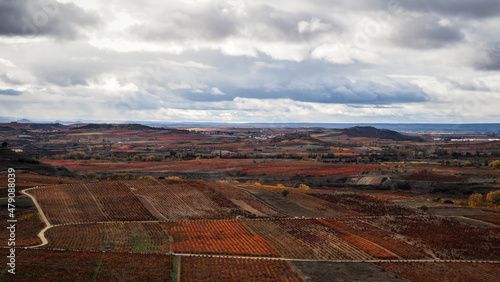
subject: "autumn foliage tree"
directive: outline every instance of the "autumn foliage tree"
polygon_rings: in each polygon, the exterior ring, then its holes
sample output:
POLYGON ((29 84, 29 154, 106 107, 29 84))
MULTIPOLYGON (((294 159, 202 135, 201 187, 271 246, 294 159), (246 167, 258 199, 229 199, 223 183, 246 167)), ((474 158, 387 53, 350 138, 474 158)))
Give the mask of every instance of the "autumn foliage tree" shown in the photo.
POLYGON ((300 184, 299 189, 307 190, 311 189, 310 188, 308 185, 304 184, 300 184))
POLYGON ((482 195, 478 193, 473 193, 469 198, 469 202, 468 200, 469 206, 475 207, 484 205, 483 204, 483 197, 482 195))
POLYGON ((497 207, 500 206, 500 190, 496 190, 498 191, 491 192, 487 194, 487 202, 489 206, 497 207))
POLYGON ((500 160, 496 160, 489 163, 490 168, 491 167, 496 168, 500 168, 500 160))

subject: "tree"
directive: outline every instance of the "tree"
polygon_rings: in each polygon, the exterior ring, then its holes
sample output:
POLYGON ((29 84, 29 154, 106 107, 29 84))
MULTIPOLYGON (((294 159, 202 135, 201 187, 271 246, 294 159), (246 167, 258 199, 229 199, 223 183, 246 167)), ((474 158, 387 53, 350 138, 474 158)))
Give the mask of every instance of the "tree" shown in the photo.
POLYGON ((482 206, 483 204, 483 197, 482 195, 478 193, 473 193, 469 198, 469 206, 477 207, 478 206, 482 206))
POLYGON ((2 142, 1 147, 1 148, 5 148, 9 145, 8 144, 7 142, 2 142))
POLYGON ((500 160, 496 160, 489 163, 490 168, 491 167, 496 168, 500 168, 500 160))
POLYGON ((500 206, 500 190, 499 190, 492 192, 488 193, 486 198, 489 206, 496 207, 500 206))
POLYGON ((300 184, 299 187, 299 189, 308 190, 311 188, 307 185, 305 184, 300 184))
POLYGON ((284 197, 288 197, 287 196, 290 192, 287 190, 285 189, 281 191, 281 193, 284 197))

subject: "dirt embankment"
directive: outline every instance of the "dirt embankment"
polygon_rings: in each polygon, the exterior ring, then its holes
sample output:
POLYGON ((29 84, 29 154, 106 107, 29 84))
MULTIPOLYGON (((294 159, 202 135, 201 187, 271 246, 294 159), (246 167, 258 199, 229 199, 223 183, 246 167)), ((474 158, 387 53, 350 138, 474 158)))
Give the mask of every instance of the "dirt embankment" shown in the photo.
POLYGON ((387 179, 387 178, 383 176, 361 176, 357 177, 350 177, 346 182, 347 184, 354 185, 370 185, 377 186, 383 184, 381 183, 387 179))

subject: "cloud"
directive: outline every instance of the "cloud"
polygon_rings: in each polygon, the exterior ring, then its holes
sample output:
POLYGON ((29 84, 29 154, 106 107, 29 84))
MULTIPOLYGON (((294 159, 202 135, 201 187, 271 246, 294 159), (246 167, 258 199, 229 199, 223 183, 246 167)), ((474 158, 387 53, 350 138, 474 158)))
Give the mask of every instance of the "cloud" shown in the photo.
POLYGON ((284 114, 288 120, 313 122, 318 120, 391 122, 400 120, 413 122, 428 121, 459 120, 457 116, 472 117, 486 121, 498 121, 499 87, 496 71, 500 70, 500 49, 496 38, 500 23, 499 0, 421 0, 367 0, 353 1, 331 0, 266 1, 220 0, 209 1, 155 0, 88 1, 80 0, 0 0, 0 86, 5 104, 0 102, 0 110, 36 120, 65 116, 69 119, 190 120, 269 121, 269 114, 284 114), (485 99, 476 99, 475 109, 460 106, 476 95, 485 99))
POLYGON ((99 20, 97 16, 89 13, 72 3, 65 4, 52 0, 32 0, 28 1, 6 0, 0 0, 0 35, 9 36, 36 36, 43 35, 65 39, 73 39, 77 37, 81 28, 90 27, 94 27, 98 24, 99 20))
POLYGON ((433 18, 423 17, 419 17, 405 22, 399 26, 392 38, 395 43, 402 46, 414 49, 435 49, 458 43, 464 39, 464 34, 456 28, 447 24, 443 24, 442 20, 437 20, 433 18))
POLYGON ((0 89, 0 95, 17 96, 21 95, 22 93, 23 92, 12 89, 0 89))
POLYGON ((216 95, 225 95, 225 93, 221 91, 216 87, 213 87, 211 90, 211 94, 216 95))
POLYGON ((233 16, 222 17, 216 12, 215 7, 208 2, 191 5, 179 2, 175 7, 166 7, 160 10, 158 14, 148 21, 135 25, 130 28, 131 33, 148 40, 167 41, 202 40, 216 40, 224 38, 234 34, 238 25, 238 20, 233 16))
POLYGON ((175 94, 189 101, 230 101, 236 98, 269 99, 286 99, 294 101, 330 104, 360 104, 383 105, 402 103, 406 103, 423 102, 428 100, 428 95, 421 89, 417 86, 409 84, 395 83, 391 85, 385 85, 368 81, 360 81, 352 82, 347 79, 339 79, 329 82, 324 82, 317 85, 312 82, 295 83, 291 83, 287 85, 263 85, 260 87, 247 88, 235 87, 229 84, 225 86, 220 86, 220 92, 226 95, 206 95, 206 93, 216 94, 214 88, 203 91, 192 91, 178 90, 174 91, 175 94))
POLYGON ((9 84, 16 85, 22 85, 24 82, 20 80, 11 77, 11 76, 6 73, 0 73, 0 80, 5 82, 9 84))
POLYGON ((485 46, 476 59, 475 66, 478 70, 499 71, 500 69, 500 42, 491 42, 485 46))
POLYGON ((419 1, 405 0, 400 0, 403 9, 425 13, 436 13, 458 17, 475 18, 479 18, 498 17, 500 14, 500 2, 496 0, 477 0, 473 1, 467 0, 423 0, 419 1))
MULTIPOLYGON (((325 33, 337 33, 342 31, 344 27, 332 17, 319 17, 310 11, 290 11, 269 3, 228 1, 209 1, 193 4, 179 2, 173 7, 158 8, 157 14, 129 28, 129 32, 145 40, 151 40, 163 42, 190 42, 195 44, 222 43, 226 44, 235 40, 249 39, 249 43, 262 52, 263 43, 306 42, 325 33)), ((211 46, 215 48, 224 48, 224 46, 211 46)))
POLYGON ((316 18, 313 18, 309 21, 300 21, 298 24, 298 29, 299 33, 307 33, 305 32, 312 33, 318 31, 324 31, 329 29, 331 25, 323 23, 322 23, 320 19, 316 18))

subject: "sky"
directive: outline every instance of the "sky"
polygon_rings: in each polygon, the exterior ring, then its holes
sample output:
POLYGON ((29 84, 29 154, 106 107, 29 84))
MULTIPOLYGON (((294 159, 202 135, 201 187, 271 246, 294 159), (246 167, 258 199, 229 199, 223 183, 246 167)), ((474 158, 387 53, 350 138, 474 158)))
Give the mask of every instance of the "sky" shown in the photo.
POLYGON ((0 122, 25 118, 34 121, 85 121, 108 122, 135 121, 177 122, 352 123, 500 123, 500 0, 364 0, 244 1, 236 0, 206 1, 186 0, 182 1, 90 0, 0 0, 0 122))

